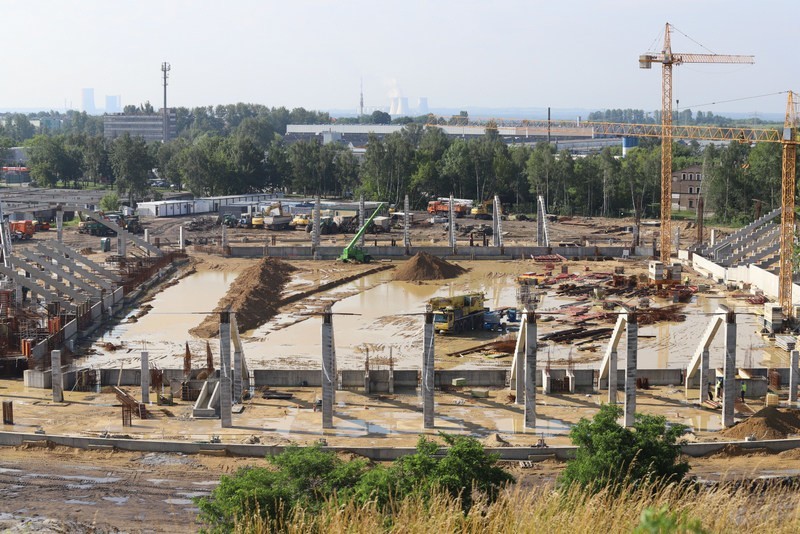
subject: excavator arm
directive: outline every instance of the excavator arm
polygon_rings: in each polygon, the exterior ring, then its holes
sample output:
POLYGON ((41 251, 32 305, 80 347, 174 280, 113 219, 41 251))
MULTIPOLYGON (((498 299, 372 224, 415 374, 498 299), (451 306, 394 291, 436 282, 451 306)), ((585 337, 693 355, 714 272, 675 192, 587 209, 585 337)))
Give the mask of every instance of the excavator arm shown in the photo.
POLYGON ((356 244, 365 232, 369 225, 377 215, 384 205, 383 203, 380 203, 371 215, 361 226, 361 227, 351 240, 348 245, 344 248, 340 257, 340 261, 356 261, 362 263, 367 263, 369 260, 369 256, 362 251, 356 244))

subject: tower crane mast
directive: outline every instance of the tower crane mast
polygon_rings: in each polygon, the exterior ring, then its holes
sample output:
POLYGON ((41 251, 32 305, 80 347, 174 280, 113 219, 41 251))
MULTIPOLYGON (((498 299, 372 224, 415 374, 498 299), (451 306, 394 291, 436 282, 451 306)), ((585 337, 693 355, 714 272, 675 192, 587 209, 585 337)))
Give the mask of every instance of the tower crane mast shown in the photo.
POLYGON ((754 63, 754 56, 736 55, 703 54, 673 53, 671 47, 671 25, 666 22, 663 48, 661 54, 644 54, 639 56, 639 68, 650 69, 653 63, 661 63, 662 67, 662 154, 661 177, 661 260, 665 263, 669 263, 671 252, 671 224, 672 194, 671 188, 672 156, 672 66, 684 63, 754 63))

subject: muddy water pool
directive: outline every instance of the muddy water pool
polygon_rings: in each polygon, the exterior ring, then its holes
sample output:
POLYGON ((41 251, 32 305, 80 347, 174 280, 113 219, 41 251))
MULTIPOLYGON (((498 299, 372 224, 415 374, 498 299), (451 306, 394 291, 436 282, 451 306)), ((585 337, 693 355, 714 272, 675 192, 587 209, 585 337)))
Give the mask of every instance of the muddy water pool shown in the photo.
MULTIPOLYGON (((419 283, 393 281, 391 270, 367 276, 315 296, 313 303, 333 302, 334 335, 338 367, 342 369, 362 369, 367 352, 384 363, 390 352, 397 368, 420 368, 422 346, 422 314, 426 301, 435 296, 453 295, 469 291, 484 291, 490 309, 516 305, 515 277, 522 269, 519 262, 462 262, 470 271, 455 280, 419 283)), ((204 313, 214 308, 239 273, 212 271, 195 273, 157 295, 150 303, 152 310, 134 323, 123 323, 106 332, 101 339, 126 347, 113 353, 103 350, 81 359, 81 364, 98 367, 138 366, 140 350, 148 350, 151 361, 163 368, 181 368, 185 341, 199 360, 205 360, 205 340, 192 337, 188 331, 200 323, 204 313)), ((320 366, 321 344, 321 316, 300 311, 278 315, 265 325, 242 336, 244 351, 250 368, 316 368, 320 366)), ((688 364, 713 312, 724 299, 701 297, 685 307, 687 321, 639 327, 639 368, 681 368, 688 364)), ((758 332, 760 319, 755 314, 737 314, 738 361, 745 366, 760 366, 769 355, 758 332)), ((540 362, 550 358, 556 365, 580 354, 571 345, 551 344, 540 350, 540 362)), ((723 336, 722 329, 711 346, 711 367, 722 366, 723 336)), ((542 309, 555 310, 574 301, 546 295, 541 304, 542 309)), ((509 366, 510 359, 472 362, 463 366, 509 366)), ((551 323, 539 324, 539 334, 570 326, 551 323)), ((603 340, 592 358, 601 359, 606 345, 603 340)), ((575 367, 596 367, 598 363, 577 360, 575 367)), ((214 338, 210 343, 214 355, 218 358, 219 342, 214 338)), ((625 361, 624 336, 620 348, 620 366, 625 361)))

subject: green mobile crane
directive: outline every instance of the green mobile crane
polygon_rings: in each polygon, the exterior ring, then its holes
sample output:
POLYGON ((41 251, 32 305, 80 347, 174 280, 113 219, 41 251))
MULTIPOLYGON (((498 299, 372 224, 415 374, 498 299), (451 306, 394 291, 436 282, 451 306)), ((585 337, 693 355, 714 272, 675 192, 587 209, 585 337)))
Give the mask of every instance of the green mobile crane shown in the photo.
POLYGON ((343 250, 339 260, 345 262, 369 263, 372 257, 356 244, 384 205, 381 202, 370 217, 366 220, 347 246, 343 250))

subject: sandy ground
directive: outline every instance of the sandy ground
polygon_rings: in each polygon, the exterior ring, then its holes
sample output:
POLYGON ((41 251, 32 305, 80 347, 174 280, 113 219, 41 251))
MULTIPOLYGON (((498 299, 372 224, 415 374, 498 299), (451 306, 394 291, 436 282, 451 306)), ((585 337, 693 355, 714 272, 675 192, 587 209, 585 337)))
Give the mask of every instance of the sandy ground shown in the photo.
MULTIPOLYGON (((331 446, 412 446, 422 432, 421 400, 415 392, 368 396, 354 391, 338 392, 334 430, 321 430, 321 414, 312 408, 321 391, 311 388, 285 389, 295 395, 291 400, 264 400, 257 393, 234 418, 234 428, 221 430, 218 420, 192 420, 190 403, 153 408, 154 418, 123 428, 116 398, 110 393, 66 391, 64 404, 51 403, 48 390, 26 389, 19 380, 0 381, 0 399, 14 401, 15 425, 3 430, 78 435, 126 435, 140 439, 207 440, 218 434, 223 442, 243 442, 255 436, 267 444, 311 444, 324 437, 331 446)), ((286 305, 268 325, 245 334, 249 367, 319 367, 319 313, 325 305, 335 305, 337 354, 343 368, 362 368, 367 350, 379 369, 391 349, 397 368, 418 368, 421 350, 420 303, 434 295, 453 294, 482 287, 492 308, 515 304, 512 281, 519 273, 543 269, 530 261, 509 262, 463 262, 469 273, 451 281, 392 284, 390 270, 320 293, 312 293, 320 285, 356 274, 365 267, 331 262, 294 262, 298 270, 282 296, 311 293, 286 305)), ((9 517, 41 516, 130 531, 197 531, 191 497, 208 491, 220 475, 256 460, 69 450, 5 449, 0 457, 0 531, 9 517)), ((121 341, 122 348, 112 355, 87 346, 86 362, 137 367, 139 348, 151 351, 151 360, 162 367, 178 367, 186 340, 204 362, 205 339, 187 339, 185 333, 210 311, 240 271, 257 261, 192 253, 194 274, 152 298, 153 311, 126 322, 145 309, 134 309, 122 323, 105 332, 100 341, 121 341)), ((437 393, 436 431, 462 433, 493 441, 495 435, 512 445, 530 445, 543 436, 550 445, 566 444, 569 426, 595 412, 606 396, 595 394, 537 396, 537 428, 524 431, 521 407, 510 403, 507 390, 492 390, 486 399, 473 398, 468 389, 437 393)), ((652 367, 683 367, 706 323, 706 314, 731 295, 716 285, 713 295, 692 305, 696 316, 685 323, 670 323, 640 328, 640 358, 651 358, 652 367)), ((679 388, 661 387, 639 394, 638 410, 691 426, 691 439, 713 440, 720 425, 720 413, 694 406, 679 388)), ((485 352, 464 353, 474 346, 501 338, 499 333, 477 332, 463 337, 436 337, 437 368, 510 367, 511 358, 494 358, 485 352)), ((756 455, 692 461, 696 474, 707 477, 800 470, 796 456, 756 455)), ((551 224, 553 241, 600 244, 625 242, 630 236, 621 220, 582 219, 551 224)), ((778 363, 785 356, 767 347, 753 333, 757 323, 756 315, 745 315, 750 322, 739 328, 740 343, 755 366, 762 360, 778 363)), ((596 367, 606 342, 595 351, 578 352, 565 345, 550 345, 542 351, 542 361, 596 367)), ((231 231, 231 242, 263 243, 274 236, 277 244, 308 243, 305 232, 231 231)), ((585 273, 587 269, 608 272, 621 265, 629 275, 647 271, 646 262, 569 262, 569 272, 585 273)), ((535 223, 508 221, 503 223, 507 244, 533 244, 535 223)), ((177 228, 187 218, 144 221, 146 227, 165 242, 177 242, 177 228)), ((530 480, 551 480, 562 466, 546 462, 529 469, 514 468, 530 480)), ((421 226, 412 233, 412 243, 446 243, 444 229, 421 226)), ((80 235, 68 228, 64 242, 78 249, 99 246, 99 238, 80 235)), ((541 310, 556 309, 570 300, 545 297, 541 310)), ((540 335, 566 326, 555 322, 540 323, 540 335)), ((737 406, 739 416, 760 408, 759 403, 737 406)), ((344 243, 345 236, 326 236, 324 243, 344 243)), ((53 231, 25 243, 56 238, 53 231)), ((398 234, 369 237, 385 242, 398 234)), ((186 238, 195 241, 204 234, 187 233, 186 238)), ((42 531, 46 525, 37 522, 30 530, 42 531)), ((205 234, 211 241, 219 236, 216 230, 205 234)), ((127 388, 138 398, 137 388, 127 388)), ((682 226, 684 235, 694 231, 682 226)))

